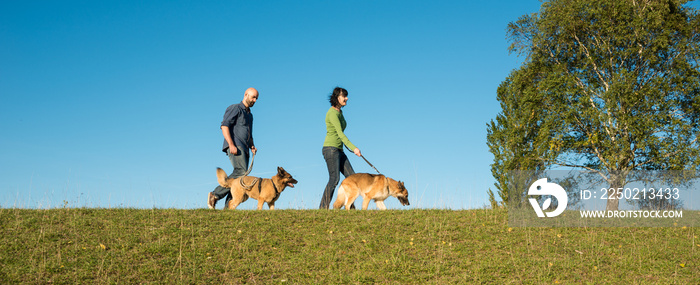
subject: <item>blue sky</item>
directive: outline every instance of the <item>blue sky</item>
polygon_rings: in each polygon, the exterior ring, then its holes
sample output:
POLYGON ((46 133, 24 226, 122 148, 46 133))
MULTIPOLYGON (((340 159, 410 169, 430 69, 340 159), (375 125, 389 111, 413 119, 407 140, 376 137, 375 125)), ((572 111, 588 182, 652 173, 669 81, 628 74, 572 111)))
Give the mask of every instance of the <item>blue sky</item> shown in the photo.
MULTIPOLYGON (((252 110, 255 118, 254 135, 259 150, 251 176, 271 177, 278 165, 288 170, 300 182, 295 189, 287 189, 275 205, 281 209, 317 209, 328 176, 321 149, 325 135, 324 115, 329 107, 327 96, 336 85, 349 89, 349 104, 343 111, 348 122, 347 135, 371 162, 386 175, 405 182, 410 194, 411 208, 471 209, 488 205, 486 192, 494 183, 489 169, 493 158, 486 145, 486 124, 500 112, 495 89, 522 60, 507 52, 506 25, 522 15, 539 11, 538 0, 493 2, 485 1, 2 1, 0 8, 0 207, 44 208, 71 207, 206 208, 206 194, 216 186, 215 167, 231 172, 231 164, 220 149, 223 140, 219 128, 226 106, 240 102, 247 87, 256 87, 261 96, 252 110)), ((356 172, 375 172, 359 157, 349 156, 356 172)), ((403 208, 393 197, 386 204, 391 209, 403 208)), ((253 209, 256 203, 248 200, 240 208, 253 209)))

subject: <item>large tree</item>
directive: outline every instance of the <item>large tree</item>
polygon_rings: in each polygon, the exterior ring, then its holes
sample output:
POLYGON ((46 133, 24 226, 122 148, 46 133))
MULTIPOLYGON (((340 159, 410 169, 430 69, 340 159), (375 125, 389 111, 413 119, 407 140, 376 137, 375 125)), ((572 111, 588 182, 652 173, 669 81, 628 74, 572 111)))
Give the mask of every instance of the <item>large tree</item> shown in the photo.
MULTIPOLYGON (((585 169, 596 173, 613 188, 623 187, 629 180, 628 175, 635 170, 697 170, 700 162, 700 146, 698 139, 700 112, 700 17, 695 9, 686 5, 684 0, 551 0, 543 2, 539 14, 526 15, 508 26, 508 35, 511 42, 510 51, 518 53, 526 58, 521 68, 514 70, 497 90, 502 112, 488 126, 488 144, 496 159, 492 168, 501 200, 508 200, 504 190, 507 170, 537 168, 533 170, 558 166, 585 169)), ((608 200, 607 210, 618 209, 618 200, 608 200)))
POLYGON ((545 142, 551 131, 552 127, 542 120, 547 118, 542 115, 541 108, 542 103, 532 83, 537 81, 537 75, 525 66, 519 70, 512 73, 499 87, 497 91, 497 97, 503 110, 497 117, 488 124, 487 144, 494 157, 494 162, 491 168, 492 174, 496 179, 497 194, 501 199, 500 203, 496 200, 494 192, 489 189, 488 193, 492 208, 499 207, 505 207, 513 203, 520 204, 524 201, 522 195, 515 195, 511 197, 509 188, 514 186, 520 189, 525 189, 522 181, 515 181, 510 172, 514 170, 530 170, 541 173, 547 167, 539 157, 548 150, 545 142))

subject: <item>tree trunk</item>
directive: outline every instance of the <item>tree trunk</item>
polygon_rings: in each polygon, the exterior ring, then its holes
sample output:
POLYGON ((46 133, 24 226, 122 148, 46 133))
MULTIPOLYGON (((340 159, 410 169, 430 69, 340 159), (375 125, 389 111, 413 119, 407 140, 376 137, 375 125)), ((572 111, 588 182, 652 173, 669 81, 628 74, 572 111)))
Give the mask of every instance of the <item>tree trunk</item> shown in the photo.
POLYGON ((610 196, 607 201, 606 207, 606 211, 611 211, 618 210, 619 205, 619 201, 616 196, 618 191, 617 190, 619 189, 615 188, 614 187, 615 191, 609 191, 608 193, 610 196))
POLYGON ((610 186, 607 193, 608 194, 608 198, 606 206, 606 211, 614 211, 619 209, 619 202, 618 195, 622 192, 623 188, 626 183, 625 181, 626 175, 620 174, 610 174, 610 178, 608 180, 610 186))

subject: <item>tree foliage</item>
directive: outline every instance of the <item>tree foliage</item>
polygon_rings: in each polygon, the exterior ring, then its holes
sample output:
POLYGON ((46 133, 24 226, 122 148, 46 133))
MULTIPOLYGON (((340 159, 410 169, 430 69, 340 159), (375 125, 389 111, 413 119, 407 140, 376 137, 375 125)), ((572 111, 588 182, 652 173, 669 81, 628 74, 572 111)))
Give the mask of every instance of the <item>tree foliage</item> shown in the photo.
MULTIPOLYGON (((613 188, 622 187, 628 182, 628 174, 634 170, 697 170, 700 162, 698 138, 700 111, 700 18, 696 10, 684 5, 689 1, 679 0, 656 1, 648 0, 551 0, 543 2, 540 13, 523 16, 508 26, 509 50, 527 58, 522 66, 511 73, 497 90, 502 110, 488 125, 488 145, 495 158, 492 170, 502 203, 508 200, 506 171, 519 169, 540 170, 558 166, 585 169, 596 173, 613 188)), ((618 201, 610 199, 607 209, 617 209, 618 201)))

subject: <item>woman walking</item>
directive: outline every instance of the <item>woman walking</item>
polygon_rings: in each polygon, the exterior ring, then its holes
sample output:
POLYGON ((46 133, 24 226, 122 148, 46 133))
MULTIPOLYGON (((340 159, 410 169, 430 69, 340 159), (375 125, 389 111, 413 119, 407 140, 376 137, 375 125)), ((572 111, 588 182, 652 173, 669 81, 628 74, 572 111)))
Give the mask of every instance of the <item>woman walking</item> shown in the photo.
POLYGON ((327 165, 329 176, 329 180, 325 188, 319 208, 328 210, 336 187, 339 182, 339 174, 342 173, 346 177, 355 173, 343 149, 343 145, 354 152, 355 155, 362 156, 359 148, 353 145, 344 133, 347 124, 345 120, 341 109, 347 105, 348 97, 348 93, 346 89, 339 87, 335 87, 329 99, 331 106, 327 112, 325 120, 327 132, 322 151, 322 153, 327 165))

